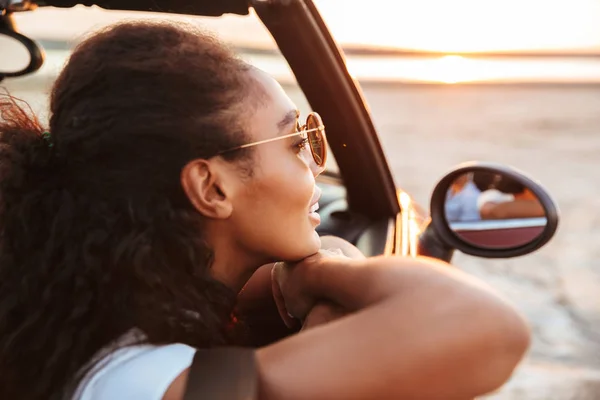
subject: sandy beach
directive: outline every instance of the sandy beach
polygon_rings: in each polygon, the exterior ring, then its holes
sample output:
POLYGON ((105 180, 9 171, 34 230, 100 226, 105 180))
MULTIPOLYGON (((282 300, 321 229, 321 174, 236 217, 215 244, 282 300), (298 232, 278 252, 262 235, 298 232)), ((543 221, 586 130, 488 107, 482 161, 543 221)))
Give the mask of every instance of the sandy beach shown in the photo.
MULTIPOLYGON (((553 194, 561 208, 562 218, 557 235, 546 247, 532 255, 508 260, 484 260, 456 254, 454 264, 489 283, 518 305, 532 325, 534 340, 527 360, 506 387, 487 398, 497 400, 583 400, 600 398, 600 247, 598 240, 600 233, 600 141, 600 86, 521 86, 399 85, 370 83, 362 87, 398 186, 410 192, 421 205, 427 206, 430 193, 438 179, 454 165, 469 160, 485 160, 506 163, 521 169, 541 182, 553 194)), ((49 80, 41 86, 22 81, 12 81, 7 86, 18 96, 31 102, 34 109, 45 114, 49 80)), ((290 89, 290 93, 306 109, 296 90, 290 89)))
POLYGON ((488 260, 456 255, 454 264, 493 285, 518 305, 530 321, 534 334, 534 341, 527 360, 508 385, 490 398, 498 400, 535 399, 543 400, 600 399, 600 247, 598 243, 600 220, 600 186, 596 183, 600 177, 600 88, 581 86, 407 86, 388 87, 365 85, 364 90, 397 184, 410 192, 421 204, 426 205, 431 191, 438 178, 454 165, 469 160, 482 160, 506 163, 519 168, 542 183, 555 198, 561 209, 561 222, 557 235, 546 247, 531 255, 508 260, 488 260))

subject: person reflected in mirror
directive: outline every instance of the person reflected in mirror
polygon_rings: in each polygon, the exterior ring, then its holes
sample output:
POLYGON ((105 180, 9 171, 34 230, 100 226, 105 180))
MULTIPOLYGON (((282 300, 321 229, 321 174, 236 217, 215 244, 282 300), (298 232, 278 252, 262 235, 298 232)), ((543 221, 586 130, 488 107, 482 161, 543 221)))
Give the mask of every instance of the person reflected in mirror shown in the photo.
POLYGON ((401 257, 362 257, 357 253, 324 251, 317 231, 319 190, 315 180, 325 167, 325 126, 315 113, 301 122, 298 109, 275 79, 247 63, 212 36, 186 24, 154 21, 124 23, 101 30, 78 45, 54 84, 50 101, 51 116, 48 130, 13 97, 0 97, 0 399, 182 400, 195 350, 243 344, 243 291, 251 285, 261 285, 275 310, 265 308, 291 327, 301 325, 305 329, 257 346, 254 352, 258 374, 258 400, 469 399, 497 389, 508 379, 529 346, 529 327, 515 307, 483 283, 439 261, 401 257), (251 283, 259 269, 265 273, 251 283))
POLYGON ((492 188, 481 193, 477 201, 481 219, 486 220, 529 218, 545 217, 545 212, 543 207, 536 196, 526 187, 517 181, 507 176, 498 175, 493 184, 492 188))
POLYGON ((493 172, 485 170, 477 170, 472 173, 472 180, 475 185, 481 193, 494 189, 495 184, 498 180, 500 176, 493 172))
POLYGON ((447 191, 445 202, 445 211, 447 222, 463 222, 480 220, 480 215, 477 206, 477 201, 480 191, 472 180, 473 173, 466 173, 456 178, 447 191))
POLYGON ((474 182, 481 192, 476 201, 478 212, 482 219, 487 219, 480 215, 483 205, 488 204, 489 206, 506 202, 513 201, 515 197, 511 194, 502 192, 496 188, 496 184, 501 179, 501 175, 499 174, 487 171, 477 171, 474 175, 474 182))

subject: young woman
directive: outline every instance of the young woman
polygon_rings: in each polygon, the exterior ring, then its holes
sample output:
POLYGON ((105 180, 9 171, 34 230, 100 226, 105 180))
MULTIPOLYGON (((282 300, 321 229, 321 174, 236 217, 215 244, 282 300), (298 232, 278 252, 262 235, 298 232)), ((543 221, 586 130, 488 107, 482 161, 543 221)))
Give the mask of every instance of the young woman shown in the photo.
POLYGON ((193 351, 235 343, 232 315, 238 294, 261 265, 283 260, 273 270, 273 283, 279 310, 286 322, 304 321, 303 332, 256 350, 260 399, 363 399, 370 398, 467 399, 500 386, 509 376, 528 346, 529 329, 514 309, 479 283, 435 261, 394 258, 331 257, 319 252, 316 176, 322 171, 325 160, 324 125, 316 113, 300 120, 296 107, 272 78, 244 63, 209 35, 169 23, 130 22, 101 31, 78 46, 53 87, 50 104, 51 118, 47 132, 9 96, 1 102, 0 139, 0 399, 182 399, 193 351))

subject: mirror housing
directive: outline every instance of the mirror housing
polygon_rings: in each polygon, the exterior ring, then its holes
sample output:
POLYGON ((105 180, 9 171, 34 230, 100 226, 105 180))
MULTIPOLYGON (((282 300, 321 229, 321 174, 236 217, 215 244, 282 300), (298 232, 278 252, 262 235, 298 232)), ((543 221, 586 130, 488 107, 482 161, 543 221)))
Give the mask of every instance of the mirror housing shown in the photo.
MULTIPOLYGON (((419 254, 438 258, 449 262, 455 249, 470 255, 487 258, 509 258, 528 254, 544 246, 554 235, 558 226, 559 212, 556 203, 542 185, 516 169, 505 165, 485 162, 470 162, 458 166, 442 178, 436 186, 431 197, 431 219, 428 226, 420 237, 419 254), (495 219, 481 219, 483 207, 479 209, 479 218, 465 221, 457 220, 449 222, 446 205, 452 185, 462 177, 472 177, 476 174, 484 174, 493 177, 488 186, 478 189, 478 193, 504 190, 502 183, 510 182, 513 187, 520 187, 527 191, 530 215, 524 214, 515 217, 507 216, 495 219)), ((497 202, 506 202, 510 200, 505 198, 497 202)), ((491 197, 486 193, 486 199, 491 197)), ((504 192, 504 197, 509 197, 504 192)))
POLYGON ((25 75, 37 71, 43 64, 45 56, 42 50, 35 41, 17 32, 14 28, 14 26, 11 13, 6 13, 0 16, 0 36, 18 45, 22 46, 24 50, 29 54, 29 60, 23 66, 16 70, 3 70, 4 67, 0 65, 0 81, 7 77, 16 77, 25 75))

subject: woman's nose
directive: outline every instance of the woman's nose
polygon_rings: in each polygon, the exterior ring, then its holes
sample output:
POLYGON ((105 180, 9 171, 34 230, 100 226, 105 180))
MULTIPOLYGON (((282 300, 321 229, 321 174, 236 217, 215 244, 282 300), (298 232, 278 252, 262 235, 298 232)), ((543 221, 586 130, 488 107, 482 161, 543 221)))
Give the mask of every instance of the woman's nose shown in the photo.
POLYGON ((315 161, 313 157, 310 158, 309 164, 311 171, 313 174, 315 178, 322 173, 325 169, 325 165, 320 165, 315 161))

